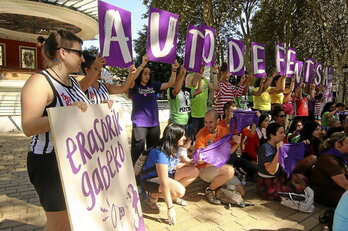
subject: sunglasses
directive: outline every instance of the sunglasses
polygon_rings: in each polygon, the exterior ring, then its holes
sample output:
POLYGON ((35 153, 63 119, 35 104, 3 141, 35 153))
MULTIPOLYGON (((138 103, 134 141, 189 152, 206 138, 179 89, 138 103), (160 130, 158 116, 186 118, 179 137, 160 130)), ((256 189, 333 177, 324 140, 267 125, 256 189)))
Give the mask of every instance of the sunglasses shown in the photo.
POLYGON ((55 49, 57 50, 62 49, 76 53, 77 55, 81 57, 82 55, 82 50, 78 50, 69 48, 60 47, 60 48, 55 49))

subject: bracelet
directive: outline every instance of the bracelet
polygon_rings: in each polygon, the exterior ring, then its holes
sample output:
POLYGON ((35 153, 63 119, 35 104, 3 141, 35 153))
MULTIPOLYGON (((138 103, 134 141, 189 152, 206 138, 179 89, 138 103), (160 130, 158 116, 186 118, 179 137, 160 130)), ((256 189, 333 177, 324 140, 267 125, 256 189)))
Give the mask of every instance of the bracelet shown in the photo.
POLYGON ((99 69, 95 67, 94 70, 99 71, 97 72, 101 73, 101 69, 100 71, 99 69))
POLYGON ((174 206, 174 205, 171 206, 167 208, 169 210, 175 207, 174 206))
POLYGON ((177 72, 177 69, 173 68, 172 67, 172 72, 177 72))

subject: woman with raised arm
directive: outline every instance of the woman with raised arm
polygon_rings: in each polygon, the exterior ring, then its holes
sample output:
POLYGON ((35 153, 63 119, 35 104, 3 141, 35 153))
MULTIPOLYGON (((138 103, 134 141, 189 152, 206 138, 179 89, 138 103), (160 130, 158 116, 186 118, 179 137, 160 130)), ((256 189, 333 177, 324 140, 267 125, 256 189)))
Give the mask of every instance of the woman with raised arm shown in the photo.
MULTIPOLYGON (((79 72, 81 63, 84 62, 81 49, 82 40, 72 33, 64 30, 52 31, 46 40, 42 37, 37 38, 42 44, 43 55, 46 62, 47 69, 32 75, 26 82, 21 93, 22 125, 23 131, 26 136, 32 136, 27 161, 29 179, 34 186, 46 214, 47 222, 44 230, 70 230, 70 228, 65 201, 58 169, 49 122, 46 109, 52 107, 76 106, 83 111, 87 111, 87 104, 90 103, 81 89, 79 82, 69 75, 73 73, 79 72)), ((88 85, 90 80, 96 77, 104 63, 103 59, 98 57, 96 62, 92 65, 93 69, 88 79, 82 81, 82 85, 88 85)))
POLYGON ((144 64, 140 65, 141 72, 140 73, 140 78, 136 79, 136 81, 131 84, 130 89, 133 108, 131 117, 133 125, 131 143, 131 152, 133 164, 134 164, 140 155, 145 149, 145 142, 147 149, 153 146, 160 137, 160 130, 158 104, 156 95, 161 91, 173 86, 176 79, 177 70, 180 64, 176 61, 172 64, 172 69, 170 78, 168 82, 163 83, 151 81, 150 75, 151 71, 148 67, 144 67, 144 64))

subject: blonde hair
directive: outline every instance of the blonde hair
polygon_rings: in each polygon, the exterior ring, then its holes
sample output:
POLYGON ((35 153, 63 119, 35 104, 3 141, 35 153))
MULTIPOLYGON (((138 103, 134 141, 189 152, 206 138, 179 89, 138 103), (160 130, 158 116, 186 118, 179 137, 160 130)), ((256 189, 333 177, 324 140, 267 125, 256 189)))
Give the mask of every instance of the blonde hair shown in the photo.
POLYGON ((338 142, 342 144, 347 136, 347 135, 343 134, 345 133, 339 132, 335 132, 327 139, 323 142, 320 149, 321 149, 321 153, 322 152, 329 149, 334 148, 335 148, 335 143, 338 142))

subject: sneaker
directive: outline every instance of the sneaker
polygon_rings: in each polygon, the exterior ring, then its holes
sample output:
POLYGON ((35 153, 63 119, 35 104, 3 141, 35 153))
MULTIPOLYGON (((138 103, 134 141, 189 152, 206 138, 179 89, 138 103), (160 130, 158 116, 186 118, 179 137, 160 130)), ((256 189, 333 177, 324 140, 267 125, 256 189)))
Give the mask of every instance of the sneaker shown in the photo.
POLYGON ((220 200, 216 199, 214 194, 214 190, 213 190, 208 187, 207 187, 205 191, 205 195, 208 201, 212 204, 217 205, 221 205, 221 204, 220 200))

